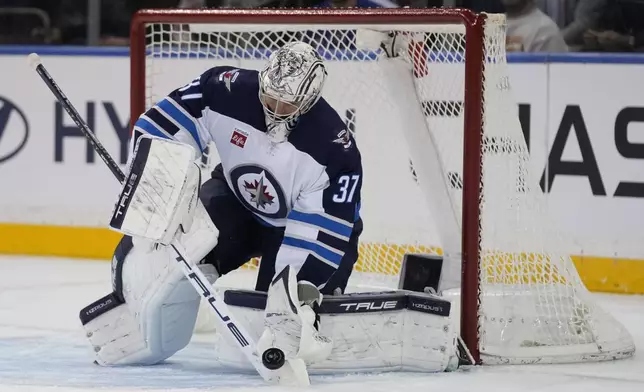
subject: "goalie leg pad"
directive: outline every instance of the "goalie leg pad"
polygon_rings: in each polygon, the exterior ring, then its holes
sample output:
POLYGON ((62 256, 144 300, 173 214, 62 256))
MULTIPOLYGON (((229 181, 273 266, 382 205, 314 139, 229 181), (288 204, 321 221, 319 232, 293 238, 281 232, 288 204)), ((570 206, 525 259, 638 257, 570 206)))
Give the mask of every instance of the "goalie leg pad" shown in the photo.
MULTIPOLYGON (((320 333, 331 338, 333 345, 331 353, 326 359, 311 364, 308 371, 312 374, 344 374, 349 372, 394 371, 440 372, 453 370, 459 365, 456 353, 457 339, 457 325, 452 315, 450 302, 443 298, 425 293, 411 293, 404 290, 379 293, 354 293, 345 295, 325 296, 320 306, 320 333)), ((254 338, 264 333, 262 320, 266 303, 266 294, 261 292, 237 290, 226 290, 224 299, 239 320, 249 327, 249 332, 254 338)), ((236 347, 223 339, 219 339, 216 348, 216 360, 220 365, 237 369, 248 369, 244 359, 237 352, 236 347)))
MULTIPOLYGON (((121 269, 120 276, 115 274, 115 283, 121 287, 121 293, 114 293, 101 299, 82 310, 80 315, 86 334, 96 353, 96 362, 101 365, 151 365, 165 360, 188 344, 192 335, 199 305, 200 297, 178 267, 172 251, 166 247, 157 247, 144 240, 134 239, 131 249, 120 263, 121 269)), ((212 283, 218 276, 214 267, 210 265, 198 265, 212 283)))

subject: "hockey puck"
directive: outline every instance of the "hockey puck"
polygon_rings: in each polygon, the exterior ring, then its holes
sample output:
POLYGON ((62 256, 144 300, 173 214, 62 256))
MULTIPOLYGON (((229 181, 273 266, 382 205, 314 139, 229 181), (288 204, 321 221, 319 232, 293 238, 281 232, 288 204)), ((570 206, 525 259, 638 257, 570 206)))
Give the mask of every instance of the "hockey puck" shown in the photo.
POLYGON ((275 370, 279 369, 284 365, 285 361, 285 357, 283 351, 277 348, 269 348, 263 352, 262 358, 262 362, 265 367, 270 370, 275 370))

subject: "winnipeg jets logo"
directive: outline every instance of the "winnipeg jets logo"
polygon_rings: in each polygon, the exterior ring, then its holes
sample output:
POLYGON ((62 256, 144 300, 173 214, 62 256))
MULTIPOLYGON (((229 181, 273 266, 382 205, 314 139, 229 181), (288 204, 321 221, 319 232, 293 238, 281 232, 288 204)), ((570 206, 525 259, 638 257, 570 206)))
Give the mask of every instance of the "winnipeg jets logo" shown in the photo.
POLYGON ((286 217, 288 212, 285 195, 282 187, 274 175, 267 168, 252 164, 244 164, 233 168, 230 172, 230 178, 232 187, 239 201, 248 209, 254 213, 269 218, 278 219, 286 217))
POLYGON ((351 147, 352 143, 350 138, 350 134, 347 130, 343 130, 337 135, 337 139, 333 140, 333 143, 342 144, 345 150, 351 147))
POLYGON ((231 84, 235 82, 235 81, 239 75, 239 70, 237 69, 232 69, 234 70, 227 71, 221 74, 220 74, 218 79, 219 81, 224 83, 225 86, 230 93, 231 89, 231 84))
POLYGON ((264 183, 265 177, 263 172, 261 172, 259 181, 255 180, 251 183, 244 181, 244 187, 246 191, 250 194, 250 202, 255 204, 258 209, 265 209, 266 205, 270 205, 273 204, 274 196, 270 195, 267 191, 267 187, 264 183))

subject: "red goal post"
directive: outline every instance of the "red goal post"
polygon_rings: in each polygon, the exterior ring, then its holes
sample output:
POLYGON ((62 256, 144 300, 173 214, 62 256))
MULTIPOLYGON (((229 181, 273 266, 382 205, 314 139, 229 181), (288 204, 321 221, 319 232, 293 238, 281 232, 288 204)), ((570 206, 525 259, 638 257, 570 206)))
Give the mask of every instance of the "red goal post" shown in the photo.
MULTIPOLYGON (((456 219, 461 234, 452 240, 459 248, 451 250, 462 260, 460 278, 461 292, 460 333, 477 363, 566 362, 629 356, 630 342, 626 336, 604 354, 599 339, 592 333, 573 336, 571 317, 580 312, 587 312, 589 320, 598 313, 603 323, 605 316, 588 301, 583 286, 570 262, 563 256, 546 254, 532 238, 521 239, 528 244, 525 249, 516 241, 511 244, 500 241, 487 243, 487 226, 483 220, 485 202, 492 205, 486 209, 502 208, 505 200, 495 201, 494 189, 504 190, 501 176, 518 175, 523 180, 521 168, 527 150, 521 133, 486 134, 484 122, 489 121, 491 127, 506 126, 510 128, 519 123, 513 120, 506 124, 487 112, 486 99, 490 101, 507 90, 507 76, 500 77, 498 91, 486 91, 486 74, 490 80, 499 76, 493 67, 497 62, 505 66, 504 26, 499 26, 499 18, 494 19, 498 28, 496 37, 486 36, 486 26, 491 16, 460 9, 162 9, 138 11, 134 16, 131 28, 131 124, 147 109, 150 72, 147 62, 151 52, 164 46, 160 43, 150 43, 147 28, 154 25, 210 25, 215 32, 219 26, 241 25, 270 31, 270 26, 313 26, 317 29, 331 28, 358 29, 365 26, 399 25, 401 31, 416 31, 433 26, 459 26, 459 35, 465 38, 456 62, 462 62, 463 81, 456 81, 448 97, 462 96, 462 104, 447 103, 457 115, 446 115, 452 127, 455 121, 462 121, 455 129, 462 133, 461 137, 447 143, 457 154, 459 162, 452 162, 462 173, 456 194, 463 192, 454 203, 460 207, 460 216, 456 219), (488 185, 484 184, 485 152, 491 149, 521 155, 508 160, 506 173, 502 173, 488 185), (528 317, 502 313, 507 310, 484 298, 484 291, 502 290, 500 302, 512 295, 529 293, 527 302, 516 301, 515 308, 531 306, 535 315, 528 317), (494 335, 503 336, 502 323, 508 319, 527 324, 525 332, 513 331, 517 337, 529 336, 528 342, 513 342, 517 347, 504 347, 508 342, 497 342, 494 335), (549 322, 562 324, 563 336, 548 328, 535 327, 529 323, 549 322), (490 352, 491 361, 481 361, 481 347, 490 352), (565 305, 545 309, 546 305, 558 301, 565 305), (482 312, 483 302, 491 315, 482 312), (491 54, 490 49, 495 44, 498 50, 491 54), (551 350, 542 349, 552 342, 551 350), (565 303, 567 298, 572 298, 571 304, 565 303)), ((428 249, 422 246, 410 247, 386 243, 385 247, 391 249, 374 251, 372 263, 385 263, 387 268, 373 268, 375 272, 390 271, 389 264, 399 265, 402 253, 428 249), (393 252, 398 252, 395 260, 385 259, 393 252)), ((424 91, 408 97, 418 103, 421 95, 431 96, 433 91, 424 91)), ((517 229, 500 221, 498 226, 512 235, 517 229)), ((514 198, 523 200, 524 185, 517 185, 514 198)), ((425 161, 412 153, 416 171, 423 170, 417 163, 425 161)), ((448 88, 439 84, 435 86, 428 83, 425 89, 448 88)), ((168 48, 167 57, 182 57, 168 48)), ((193 44, 178 39, 177 46, 193 44)), ((197 75, 185 74, 185 82, 197 75)), ((488 171, 493 176, 498 165, 488 171)), ((431 109, 445 114, 446 109, 431 109)), ((522 224, 527 228, 533 223, 529 221, 522 224)), ((365 192, 363 199, 370 199, 370 194, 365 192)), ((508 212, 501 210, 495 213, 502 215, 508 212)), ((527 214, 532 219, 540 214, 527 214)), ((443 79, 449 80, 450 70, 443 79)))

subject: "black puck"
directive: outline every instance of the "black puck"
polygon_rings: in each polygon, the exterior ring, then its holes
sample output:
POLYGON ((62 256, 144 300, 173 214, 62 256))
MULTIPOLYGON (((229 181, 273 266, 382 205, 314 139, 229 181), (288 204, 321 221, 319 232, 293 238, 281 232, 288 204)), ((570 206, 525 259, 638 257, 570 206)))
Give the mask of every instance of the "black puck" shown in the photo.
POLYGON ((284 365, 285 361, 285 357, 283 351, 277 348, 269 348, 263 352, 262 357, 262 362, 265 367, 270 370, 275 370, 279 369, 284 365))

